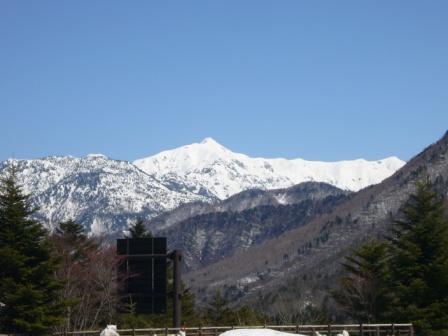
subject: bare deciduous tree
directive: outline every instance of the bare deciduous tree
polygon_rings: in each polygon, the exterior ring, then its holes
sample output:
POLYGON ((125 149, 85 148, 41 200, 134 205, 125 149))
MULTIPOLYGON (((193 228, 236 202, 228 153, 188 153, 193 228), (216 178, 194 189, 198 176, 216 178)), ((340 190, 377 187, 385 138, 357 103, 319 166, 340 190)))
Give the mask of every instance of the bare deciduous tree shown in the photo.
POLYGON ((59 332, 88 329, 111 322, 116 312, 117 303, 117 268, 119 260, 116 256, 115 247, 107 244, 97 238, 89 238, 81 232, 76 234, 59 231, 53 238, 57 252, 62 260, 62 264, 56 274, 57 278, 64 281, 65 285, 61 291, 60 300, 69 302, 69 307, 66 311, 66 321, 59 332))

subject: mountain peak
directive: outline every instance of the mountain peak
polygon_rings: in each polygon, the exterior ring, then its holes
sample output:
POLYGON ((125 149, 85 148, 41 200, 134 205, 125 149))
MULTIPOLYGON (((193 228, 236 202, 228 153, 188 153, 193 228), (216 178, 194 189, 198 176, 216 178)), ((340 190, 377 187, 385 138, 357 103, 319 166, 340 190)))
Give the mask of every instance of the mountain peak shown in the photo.
POLYGON ((203 139, 200 143, 200 144, 205 145, 211 146, 215 146, 224 147, 221 145, 216 141, 212 138, 211 137, 207 137, 203 139))
MULTIPOLYGON (((231 151, 227 148, 219 143, 217 141, 210 137, 206 137, 198 144, 192 144, 194 145, 198 145, 198 148, 201 148, 201 150, 205 150, 209 152, 213 152, 224 153, 222 152, 230 153, 231 151)), ((185 147, 180 147, 183 148, 185 147)))
POLYGON ((105 155, 100 153, 90 153, 92 154, 87 154, 86 157, 88 159, 107 159, 109 158, 105 155))
POLYGON ((320 162, 314 161, 277 159, 252 158, 242 154, 233 152, 215 141, 215 140, 207 136, 202 142, 184 146, 160 153, 153 156, 134 161, 134 165, 146 173, 170 184, 182 185, 188 190, 197 193, 205 193, 219 199, 224 199, 241 191, 254 188, 267 189, 286 188, 299 183, 309 181, 325 182, 341 189, 356 191, 372 184, 377 184, 403 166, 405 162, 397 159, 388 159, 376 161, 357 160, 334 162, 320 162))

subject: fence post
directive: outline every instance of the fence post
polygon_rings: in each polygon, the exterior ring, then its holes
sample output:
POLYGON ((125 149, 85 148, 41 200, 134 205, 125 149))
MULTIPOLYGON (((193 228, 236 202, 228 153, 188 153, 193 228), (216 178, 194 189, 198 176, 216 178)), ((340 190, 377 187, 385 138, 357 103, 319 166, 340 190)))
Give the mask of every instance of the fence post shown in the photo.
POLYGON ((199 336, 202 336, 202 326, 200 326, 199 329, 199 336))
POLYGON ((134 326, 132 329, 132 335, 135 336, 136 335, 134 326))
POLYGON ((380 327, 378 326, 376 326, 376 336, 380 336, 380 327))
POLYGON ((328 330, 328 336, 331 336, 332 332, 331 324, 328 324, 328 328, 327 326, 328 330))
POLYGON ((296 334, 299 334, 299 324, 297 324, 296 327, 296 334))
POLYGON ((395 334, 395 326, 396 325, 392 324, 392 336, 396 335, 395 334))
POLYGON ((410 329, 410 335, 413 336, 414 336, 414 329, 413 324, 411 324, 410 329))
POLYGON ((168 329, 169 328, 165 327, 165 336, 168 336, 168 329))
POLYGON ((362 322, 359 327, 360 335, 360 336, 364 336, 364 332, 363 325, 362 322))

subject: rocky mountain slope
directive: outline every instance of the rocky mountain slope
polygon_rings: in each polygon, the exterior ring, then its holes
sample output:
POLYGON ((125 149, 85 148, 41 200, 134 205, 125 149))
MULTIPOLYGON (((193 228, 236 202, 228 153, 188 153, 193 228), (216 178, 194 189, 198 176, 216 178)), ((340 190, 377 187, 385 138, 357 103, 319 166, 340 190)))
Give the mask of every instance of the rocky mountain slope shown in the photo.
MULTIPOLYGON (((51 228, 61 221, 72 218, 80 222, 92 233, 113 235, 120 234, 133 221, 138 217, 150 219, 179 206, 194 202, 202 209, 206 208, 208 203, 216 203, 230 195, 249 189, 267 189, 289 187, 299 182, 311 180, 318 181, 322 180, 349 190, 357 189, 372 183, 377 183, 391 174, 404 163, 398 159, 393 158, 372 162, 361 160, 326 163, 279 159, 270 160, 250 158, 242 154, 235 154, 210 139, 206 139, 200 144, 194 144, 158 154, 148 159, 138 160, 134 164, 124 161, 110 159, 102 155, 90 155, 80 158, 67 156, 61 157, 52 157, 30 160, 11 160, 0 162, 0 175, 5 173, 5 168, 11 164, 16 166, 18 177, 26 192, 32 195, 31 200, 34 205, 40 208, 36 215, 44 224, 51 228)), ((156 231, 162 229, 154 225, 150 228, 156 231)))
MULTIPOLYGON (((245 191, 215 205, 208 205, 200 209, 197 204, 193 204, 193 211, 186 206, 175 210, 168 214, 176 214, 176 218, 185 218, 172 224, 161 232, 162 235, 169 237, 170 246, 183 250, 186 270, 197 269, 233 254, 237 251, 243 251, 252 246, 278 236, 287 231, 300 226, 308 222, 313 218, 329 211, 336 205, 345 201, 351 193, 324 183, 306 182, 290 188, 266 191, 260 190, 245 191), (195 211, 199 213, 189 217, 185 215, 195 211), (179 216, 179 211, 183 208, 185 216, 179 216)), ((172 217, 166 218, 172 222, 172 217)))
POLYGON ((192 218, 209 213, 226 212, 239 212, 260 206, 265 206, 292 205, 307 200, 319 200, 330 195, 349 194, 349 191, 344 191, 328 184, 316 182, 305 182, 288 188, 268 190, 254 189, 245 190, 222 201, 216 202, 193 202, 181 205, 173 210, 165 212, 158 216, 150 220, 147 224, 148 228, 155 234, 163 233, 187 219, 191 220, 192 218))
POLYGON ((219 144, 211 138, 206 138, 201 142, 162 152, 158 154, 147 158, 134 161, 135 165, 145 172, 177 190, 187 190, 196 194, 212 197, 222 200, 247 189, 273 189, 286 188, 307 181, 324 182, 345 190, 357 191, 367 186, 381 182, 406 163, 395 157, 392 157, 376 161, 367 161, 362 159, 349 161, 329 162, 306 161, 301 159, 290 160, 280 159, 251 158, 243 154, 235 153, 219 144))
POLYGON ((292 307, 301 306, 306 302, 323 302, 329 290, 335 284, 340 268, 340 264, 349 249, 370 237, 383 236, 390 227, 391 217, 397 214, 401 206, 415 189, 416 183, 427 175, 441 193, 448 194, 448 132, 443 138, 423 151, 393 175, 381 183, 361 190, 327 212, 301 225, 286 231, 281 235, 236 252, 231 256, 187 274, 187 281, 195 290, 199 298, 224 288, 226 294, 235 302, 241 300, 255 305, 260 302, 266 307, 270 307, 272 314, 292 307))
POLYGON ((205 201, 209 199, 184 190, 179 191, 170 189, 152 177, 141 171, 129 162, 110 159, 102 155, 90 155, 82 158, 68 157, 50 157, 32 160, 10 160, 0 163, 0 173, 5 174, 8 166, 14 166, 17 172, 18 179, 25 192, 31 194, 31 203, 39 208, 36 216, 51 229, 61 221, 73 218, 82 223, 94 234, 108 234, 121 231, 138 216, 149 218, 188 202, 199 201, 205 201))

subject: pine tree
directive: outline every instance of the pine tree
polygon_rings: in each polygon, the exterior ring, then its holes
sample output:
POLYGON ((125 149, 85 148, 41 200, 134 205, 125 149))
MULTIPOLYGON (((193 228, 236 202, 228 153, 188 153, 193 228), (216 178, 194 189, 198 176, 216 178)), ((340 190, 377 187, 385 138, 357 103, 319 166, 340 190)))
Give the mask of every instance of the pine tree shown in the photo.
POLYGON ((48 334, 50 330, 61 322, 64 304, 58 298, 58 291, 62 285, 54 277, 54 273, 57 267, 57 260, 51 255, 51 248, 47 232, 38 221, 31 219, 31 216, 35 210, 29 205, 29 197, 22 192, 16 180, 15 169, 11 168, 8 176, 1 181, 0 190, 0 301, 5 305, 0 311, 0 328, 3 332, 36 335, 48 334))
POLYGON ((83 226, 72 219, 60 223, 56 229, 52 237, 59 256, 61 256, 64 264, 69 261, 72 263, 84 261, 90 251, 98 248, 99 242, 94 238, 88 238, 88 237, 83 226))
POLYGON ((253 309, 246 305, 243 306, 234 311, 234 314, 236 319, 234 323, 231 324, 236 325, 259 325, 264 323, 267 321, 262 316, 253 310, 253 309))
POLYGON ((58 228, 57 230, 60 235, 65 237, 73 242, 84 241, 87 239, 87 235, 86 235, 84 227, 80 224, 71 219, 68 220, 60 223, 58 228))
POLYGON ((134 224, 133 223, 129 229, 130 233, 130 235, 126 238, 150 238, 152 237, 152 233, 148 231, 147 230, 145 226, 144 222, 142 218, 138 218, 134 224))
POLYGON ((418 335, 448 335, 448 222, 444 212, 443 201, 431 188, 429 182, 419 183, 415 196, 413 194, 402 209, 402 218, 395 221, 392 238, 391 281, 391 290, 393 294, 394 301, 392 305, 392 317, 399 321, 413 321, 418 335))
POLYGON ((201 320, 196 307, 196 300, 194 295, 188 287, 182 282, 181 286, 182 294, 181 298, 182 316, 182 322, 183 326, 197 326, 200 324, 201 320))
MULTIPOLYGON (((194 295, 191 291, 185 284, 182 280, 181 282, 181 302, 182 320, 181 322, 182 326, 196 326, 201 323, 201 319, 196 306, 196 300, 194 295)), ((172 325, 173 307, 173 302, 172 295, 169 295, 167 303, 167 311, 165 315, 165 325, 172 325)), ((167 269, 167 284, 170 292, 174 291, 173 285, 174 287, 173 263, 169 263, 167 269)))
POLYGON ((234 324, 235 316, 232 311, 229 307, 230 302, 225 298, 221 295, 220 291, 217 291, 208 305, 209 306, 206 312, 206 319, 212 324, 217 326, 224 325, 230 325, 234 324))
POLYGON ((340 284, 339 289, 331 293, 335 299, 346 311, 349 316, 359 323, 370 322, 368 323, 380 322, 385 319, 385 315, 389 304, 389 293, 387 280, 388 270, 388 259, 387 246, 385 242, 375 240, 371 240, 358 248, 353 250, 351 255, 346 257, 346 261, 343 265, 346 275, 340 279, 340 284))

